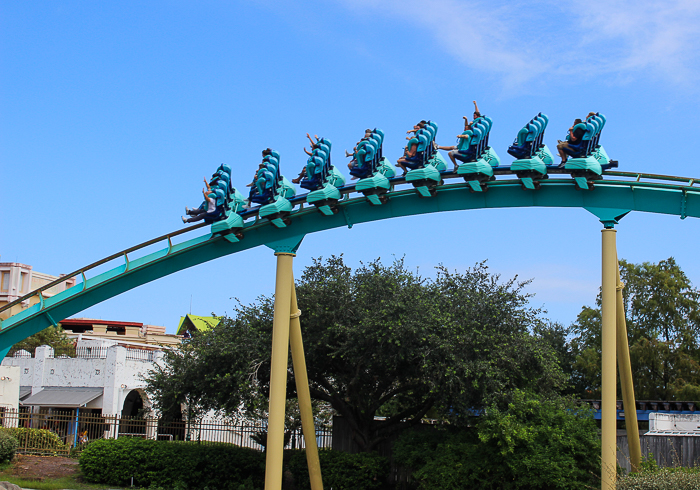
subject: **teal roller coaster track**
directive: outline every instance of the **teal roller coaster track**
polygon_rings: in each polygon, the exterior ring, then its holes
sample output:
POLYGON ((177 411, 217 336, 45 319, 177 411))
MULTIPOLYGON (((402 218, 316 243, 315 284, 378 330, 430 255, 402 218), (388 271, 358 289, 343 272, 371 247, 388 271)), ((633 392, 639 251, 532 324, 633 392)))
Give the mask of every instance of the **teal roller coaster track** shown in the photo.
MULTIPOLYGON (((330 229, 392 218, 438 212, 490 208, 534 207, 584 208, 597 216, 606 227, 613 227, 619 218, 632 211, 665 214, 686 217, 700 217, 700 186, 695 186, 695 179, 679 177, 611 171, 605 173, 605 180, 595 181, 592 190, 579 190, 571 178, 553 178, 542 182, 537 191, 524 189, 520 180, 498 180, 489 183, 488 192, 472 192, 466 182, 448 182, 437 187, 434 197, 423 198, 402 179, 394 179, 385 204, 374 206, 351 185, 342 187, 342 195, 333 214, 327 215, 318 212, 317 208, 305 203, 305 195, 294 199, 297 208, 290 216, 290 226, 278 229, 272 223, 257 216, 257 208, 246 212, 242 240, 232 243, 218 234, 207 233, 180 243, 174 243, 176 237, 190 231, 205 228, 203 223, 147 241, 77 270, 0 308, 0 313, 34 297, 38 297, 37 303, 0 322, 0 354, 4 357, 12 345, 72 315, 117 295, 175 272, 225 256, 263 245, 279 251, 294 251, 305 235, 330 229), (83 279, 76 285, 52 297, 44 297, 43 291, 78 275, 83 279), (123 264, 90 278, 88 273, 101 265, 122 257, 123 264), (163 242, 163 249, 138 258, 132 258, 139 250, 163 242)), ((453 173, 443 173, 444 179, 459 177, 453 173)))

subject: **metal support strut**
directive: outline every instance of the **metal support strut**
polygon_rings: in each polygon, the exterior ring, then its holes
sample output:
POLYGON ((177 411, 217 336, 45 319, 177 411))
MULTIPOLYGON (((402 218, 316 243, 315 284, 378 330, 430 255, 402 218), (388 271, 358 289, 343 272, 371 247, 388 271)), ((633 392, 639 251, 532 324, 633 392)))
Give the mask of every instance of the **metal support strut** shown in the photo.
POLYGON ((602 461, 601 472, 601 490, 614 490, 616 485, 616 377, 616 313, 617 275, 615 271, 617 263, 616 244, 616 230, 606 227, 602 232, 602 365, 601 375, 602 379, 601 436, 601 457, 602 461))
POLYGON ((631 470, 635 472, 639 471, 641 462, 641 453, 636 406, 633 384, 624 306, 622 290, 624 286, 620 281, 619 262, 617 262, 617 280, 616 309, 617 351, 618 365, 625 416, 625 423, 630 455, 631 470))
POLYGON ((301 313, 298 309, 295 289, 292 279, 291 311, 296 312, 291 314, 290 325, 290 340, 294 373, 295 377, 297 394, 305 443, 305 449, 310 479, 311 490, 323 490, 322 477, 319 458, 309 386, 299 317, 301 313))
POLYGON ((285 411, 288 357, 291 337, 293 363, 296 382, 312 490, 323 490, 309 391, 299 320, 299 311, 297 307, 292 268, 294 253, 278 252, 275 294, 272 341, 271 369, 268 426, 266 452, 265 490, 280 490, 282 485, 285 411))

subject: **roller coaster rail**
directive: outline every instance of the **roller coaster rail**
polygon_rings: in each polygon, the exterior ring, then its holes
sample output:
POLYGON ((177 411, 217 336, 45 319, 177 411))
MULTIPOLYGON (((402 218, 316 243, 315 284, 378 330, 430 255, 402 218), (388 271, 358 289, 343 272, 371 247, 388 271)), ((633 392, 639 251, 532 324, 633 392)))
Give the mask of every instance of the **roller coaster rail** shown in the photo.
MULTIPOLYGON (((90 264, 32 291, 0 308, 0 313, 39 295, 38 308, 32 307, 0 322, 0 339, 6 330, 18 326, 33 317, 46 313, 50 324, 57 324, 49 313, 64 296, 66 300, 95 287, 175 254, 180 254, 200 247, 209 242, 221 240, 221 236, 209 234, 178 244, 173 244, 173 238, 209 225, 202 223, 169 233, 128 248, 90 264), (82 282, 50 298, 44 297, 43 292, 72 278, 82 275, 82 282), (124 264, 92 278, 87 278, 87 272, 120 257, 124 257, 124 264), (163 241, 167 241, 167 248, 134 260, 130 259, 129 254, 163 241)), ((700 204, 700 179, 693 178, 631 172, 608 171, 603 174, 607 179, 594 181, 595 188, 589 191, 574 189, 573 179, 557 178, 542 181, 542 189, 537 191, 522 190, 519 179, 501 179, 489 182, 488 187, 492 192, 471 194, 478 200, 488 201, 487 197, 501 190, 512 189, 527 196, 535 196, 550 189, 565 187, 572 192, 592 196, 606 188, 641 190, 670 193, 673 199, 679 198, 680 202, 674 213, 672 209, 657 210, 645 208, 636 210, 679 215, 683 219, 688 216, 700 217, 700 205, 688 209, 687 194, 697 195, 700 204)), ((287 237, 344 225, 352 227, 354 221, 349 219, 346 209, 348 205, 366 202, 365 196, 351 197, 355 190, 355 184, 348 184, 340 188, 342 199, 338 203, 339 212, 345 215, 344 223, 327 226, 315 226, 300 233, 295 232, 294 226, 284 229, 275 229, 269 221, 258 219, 259 206, 240 213, 242 218, 247 221, 244 228, 246 234, 264 228, 272 228, 274 233, 287 237)), ((332 217, 322 216, 313 206, 304 206, 307 194, 303 194, 289 200, 298 208, 289 216, 292 220, 313 214, 321 220, 327 219, 332 221, 332 217)), ((391 199, 418 196, 413 188, 394 189, 407 183, 402 176, 391 179, 392 191, 386 195, 391 199)), ((458 190, 469 190, 465 182, 438 185, 438 194, 458 190)), ((265 240, 256 242, 252 247, 242 247, 238 244, 231 244, 231 251, 207 260, 264 244, 265 240)), ((487 207, 509 207, 513 205, 484 202, 481 206, 466 206, 460 209, 469 209, 487 207)), ((368 220, 353 220, 359 222, 420 213, 416 210, 406 213, 398 212, 368 220)), ((459 178, 455 172, 442 172, 443 179, 459 178)), ((451 206, 445 209, 427 209, 422 212, 434 212, 459 209, 451 206)), ((533 201, 528 205, 549 207, 556 204, 549 203, 539 204, 533 201)), ((419 198, 419 202, 426 203, 434 198, 419 198)), ((371 206, 377 210, 386 206, 371 206)), ((527 202, 514 204, 528 206, 527 202)))
MULTIPOLYGON (((398 217, 457 210, 518 207, 571 207, 585 209, 597 217, 604 226, 602 237, 602 323, 601 482, 604 489, 613 490, 616 449, 616 357, 620 364, 620 378, 625 405, 625 419, 631 422, 630 456, 633 470, 641 465, 641 451, 636 430, 637 422, 617 256, 614 225, 631 211, 647 212, 700 218, 700 187, 695 185, 698 179, 631 172, 605 171, 593 178, 551 166, 535 185, 531 177, 498 180, 494 177, 516 173, 509 167, 495 166, 485 179, 475 183, 471 174, 433 170, 434 187, 421 189, 414 179, 400 177, 384 180, 386 192, 381 199, 362 193, 355 184, 338 183, 332 202, 315 200, 311 193, 285 199, 285 209, 278 209, 277 215, 266 213, 263 206, 247 209, 236 208, 224 221, 215 221, 207 234, 173 244, 173 238, 206 227, 207 223, 190 226, 145 242, 104 258, 39 288, 0 308, 0 313, 38 296, 38 302, 0 322, 0 358, 5 357, 12 345, 76 313, 124 292, 181 270, 227 255, 264 245, 276 251, 277 264, 271 364, 269 419, 266 461, 266 488, 280 488, 282 479, 282 452, 289 348, 291 348, 304 433, 315 433, 293 280, 292 259, 300 243, 307 234, 340 227, 398 217), (48 297, 46 291, 77 276, 82 276, 82 282, 48 297), (89 278, 86 273, 121 257, 123 264, 89 278), (165 241, 166 248, 134 258, 134 252, 165 241), (571 174, 571 178, 549 178, 549 174, 571 174), (445 183, 445 179, 464 177, 464 182, 445 183), (237 224, 234 232, 227 219, 234 216, 237 224), (396 188, 411 183, 413 188, 396 188), (616 335, 622 339, 616 348, 616 335)), ((307 441, 309 472, 314 490, 323 488, 314 439, 307 441)), ((239 192, 230 188, 227 179, 226 186, 235 195, 237 207, 245 202, 239 192)))

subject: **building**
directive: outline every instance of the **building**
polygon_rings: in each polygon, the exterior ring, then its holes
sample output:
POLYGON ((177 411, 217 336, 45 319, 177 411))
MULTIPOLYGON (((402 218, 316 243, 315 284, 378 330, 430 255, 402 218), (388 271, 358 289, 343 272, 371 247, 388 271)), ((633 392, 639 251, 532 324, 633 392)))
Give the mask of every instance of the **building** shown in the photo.
POLYGON ((161 326, 148 325, 136 322, 111 321, 83 318, 70 318, 59 322, 66 335, 76 341, 89 340, 106 340, 115 341, 118 345, 140 347, 150 349, 158 349, 162 347, 176 347, 182 342, 182 335, 166 334, 165 327, 161 326))
POLYGON ((207 317, 188 314, 188 315, 181 317, 176 334, 184 337, 185 338, 189 338, 198 332, 208 331, 210 330, 220 323, 220 319, 215 317, 207 317))
MULTIPOLYGON (((12 302, 17 300, 31 291, 48 284, 60 278, 62 276, 54 276, 34 271, 31 266, 19 263, 9 262, 0 263, 0 307, 4 306, 12 302)), ((3 320, 39 302, 39 296, 35 296, 7 310, 0 313, 0 320, 3 320)), ((63 282, 41 292, 46 299, 69 288, 76 284, 76 278, 72 277, 63 282)))
POLYGON ((82 340, 77 343, 74 357, 63 356, 55 357, 51 346, 39 346, 33 354, 26 351, 18 351, 14 356, 3 358, 2 367, 19 368, 19 394, 3 391, 0 395, 0 404, 9 407, 14 405, 13 396, 19 397, 19 407, 33 411, 54 411, 61 412, 77 410, 96 415, 135 416, 150 412, 150 402, 144 390, 145 385, 141 378, 163 355, 162 350, 149 350, 123 346, 114 341, 100 340, 82 340))

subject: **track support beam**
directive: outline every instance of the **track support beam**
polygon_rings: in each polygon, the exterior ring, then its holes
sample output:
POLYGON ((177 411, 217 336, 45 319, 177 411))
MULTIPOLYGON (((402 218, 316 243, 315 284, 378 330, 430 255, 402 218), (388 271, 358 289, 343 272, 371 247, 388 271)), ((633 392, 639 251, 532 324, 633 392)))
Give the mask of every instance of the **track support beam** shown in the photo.
POLYGON ((616 311, 617 353, 618 365, 625 416, 625 424, 629 448, 632 473, 639 471, 641 463, 641 453, 635 397, 633 385, 631 365, 622 290, 624 286, 620 280, 619 263, 617 263, 617 272, 616 311))
POLYGON ((616 317, 617 277, 616 268, 617 264, 616 243, 616 231, 610 227, 606 227, 602 232, 602 366, 601 375, 602 379, 601 436, 602 441, 601 454, 601 490, 614 490, 616 485, 616 392, 616 317))
MULTIPOLYGON (((271 371, 267 440, 266 452, 265 490, 280 490, 282 486, 284 438, 284 427, 286 400, 287 373, 289 350, 291 340, 292 357, 308 463, 312 490, 323 490, 315 432, 302 339, 293 275, 293 259, 295 255, 292 251, 277 251, 277 266, 272 339, 271 371)), ((295 251, 300 239, 294 247, 289 247, 295 251)))
POLYGON ((291 312, 290 325, 290 340, 295 381, 304 437, 307 462, 309 473, 311 490, 323 490, 322 476, 321 472, 312 407, 302 338, 302 333, 299 318, 302 312, 298 310, 295 288, 292 280, 291 312))

